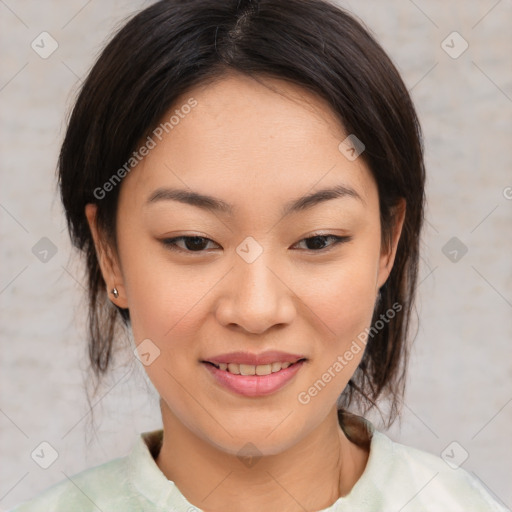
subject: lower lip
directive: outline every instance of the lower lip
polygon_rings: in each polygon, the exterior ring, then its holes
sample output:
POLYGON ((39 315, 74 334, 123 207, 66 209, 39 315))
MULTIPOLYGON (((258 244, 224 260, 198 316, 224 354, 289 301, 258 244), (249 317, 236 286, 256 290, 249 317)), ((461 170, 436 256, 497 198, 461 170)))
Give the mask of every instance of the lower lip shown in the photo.
POLYGON ((218 382, 230 390, 241 395, 250 397, 265 396, 276 392, 286 385, 297 373, 305 361, 301 361, 277 372, 262 376, 254 375, 239 375, 233 374, 227 371, 223 371, 208 363, 203 363, 218 382))

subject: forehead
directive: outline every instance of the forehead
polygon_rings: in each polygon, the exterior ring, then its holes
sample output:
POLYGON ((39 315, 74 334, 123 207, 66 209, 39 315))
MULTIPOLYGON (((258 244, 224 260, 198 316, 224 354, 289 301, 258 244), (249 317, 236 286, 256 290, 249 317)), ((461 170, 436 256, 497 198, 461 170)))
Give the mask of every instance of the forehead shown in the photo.
POLYGON ((218 197, 238 195, 245 190, 258 198, 263 194, 281 197, 283 191, 294 197, 325 186, 341 183, 356 189, 362 198, 369 200, 374 187, 373 179, 361 157, 351 162, 340 151, 338 146, 348 135, 335 114, 323 99, 300 86, 278 79, 265 77, 256 79, 239 74, 232 74, 212 83, 197 86, 181 96, 161 120, 159 136, 150 135, 155 143, 154 147, 125 179, 121 192, 137 202, 147 199, 148 195, 157 188, 165 186, 188 188, 218 197))

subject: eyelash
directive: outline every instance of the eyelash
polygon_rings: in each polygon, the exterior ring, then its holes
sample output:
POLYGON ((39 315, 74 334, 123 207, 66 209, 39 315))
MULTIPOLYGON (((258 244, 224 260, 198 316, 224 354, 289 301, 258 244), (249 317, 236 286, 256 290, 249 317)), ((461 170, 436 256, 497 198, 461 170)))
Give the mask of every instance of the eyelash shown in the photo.
MULTIPOLYGON (((212 240, 202 236, 188 235, 190 236, 181 236, 162 240, 163 245, 167 248, 173 251, 191 254, 204 254, 206 250, 193 251, 179 247, 176 243, 177 241, 198 238, 206 241, 213 242, 212 240)), ((349 242, 352 238, 351 236, 340 236, 329 234, 314 234, 299 241, 298 243, 316 238, 334 239, 334 243, 325 248, 319 249, 304 249, 307 251, 315 253, 324 253, 330 250, 336 246, 343 243, 349 242)))

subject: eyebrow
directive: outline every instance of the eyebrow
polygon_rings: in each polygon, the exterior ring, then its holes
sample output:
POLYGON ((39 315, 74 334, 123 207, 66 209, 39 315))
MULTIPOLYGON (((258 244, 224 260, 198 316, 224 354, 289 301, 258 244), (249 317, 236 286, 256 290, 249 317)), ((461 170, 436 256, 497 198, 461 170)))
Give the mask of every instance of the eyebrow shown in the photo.
MULTIPOLYGON (((147 198, 146 205, 152 204, 161 201, 175 201, 190 205, 215 213, 221 213, 233 215, 234 206, 218 198, 189 190, 170 188, 158 188, 147 198)), ((333 199, 349 197, 359 200, 364 204, 364 202, 360 195, 351 187, 344 185, 338 185, 331 187, 322 189, 287 202, 282 209, 281 214, 283 217, 291 214, 307 210, 319 204, 333 199)))

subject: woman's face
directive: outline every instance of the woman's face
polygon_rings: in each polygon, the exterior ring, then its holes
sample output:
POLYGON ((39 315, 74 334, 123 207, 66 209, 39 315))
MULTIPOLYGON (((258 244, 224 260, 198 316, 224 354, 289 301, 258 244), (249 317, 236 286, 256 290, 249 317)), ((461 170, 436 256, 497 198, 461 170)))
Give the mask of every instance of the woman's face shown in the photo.
MULTIPOLYGON (((262 454, 278 453, 302 439, 328 416, 360 361, 364 350, 357 351, 353 343, 370 324, 378 289, 387 279, 395 254, 382 248, 377 186, 361 158, 349 158, 338 146, 347 136, 325 102, 305 90, 274 78, 264 81, 279 93, 246 76, 232 75, 210 86, 195 88, 181 98, 163 122, 176 115, 171 124, 153 133, 147 156, 122 180, 118 209, 118 251, 112 267, 102 259, 102 270, 109 288, 116 286, 121 296, 113 302, 129 309, 134 337, 147 372, 163 401, 163 414, 174 417, 200 438, 234 455, 249 439, 262 454), (263 375, 237 375, 236 355, 220 358, 231 365, 226 371, 205 361, 238 351, 256 357, 269 351, 278 351, 289 355, 270 354, 257 368, 242 366, 243 373, 255 371, 263 375), (212 196, 213 201, 186 201, 186 193, 212 196), (280 371, 277 362, 300 360, 304 360, 280 371), (339 191, 300 200, 325 189, 339 191), (172 198, 181 189, 181 201, 172 198)), ((92 226, 93 207, 88 205, 87 213, 92 226)))

